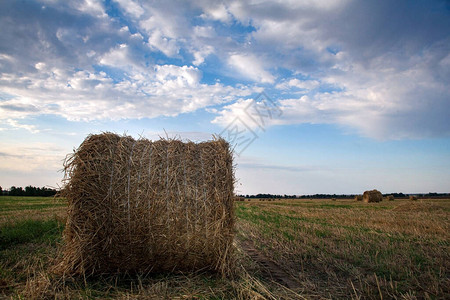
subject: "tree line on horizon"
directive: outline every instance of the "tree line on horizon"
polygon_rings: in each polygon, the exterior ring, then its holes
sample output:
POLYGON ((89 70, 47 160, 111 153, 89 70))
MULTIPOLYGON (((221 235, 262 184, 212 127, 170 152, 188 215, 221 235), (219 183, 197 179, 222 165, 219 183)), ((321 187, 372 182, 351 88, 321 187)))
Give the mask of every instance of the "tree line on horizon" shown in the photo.
MULTIPOLYGON (((288 195, 266 194, 247 195, 236 195, 239 197, 249 199, 264 199, 268 198, 273 199, 315 199, 334 198, 338 199, 349 198, 353 198, 358 194, 339 194, 341 195, 333 194, 325 194, 303 195, 288 195)), ((395 198, 404 198, 408 197, 412 195, 423 198, 444 197, 450 197, 450 193, 438 193, 434 192, 417 194, 405 194, 401 192, 399 193, 391 193, 383 194, 384 197, 391 195, 395 198)))
MULTIPOLYGON (((348 198, 352 198, 356 196, 356 194, 325 194, 303 195, 291 195, 265 194, 260 193, 255 195, 236 195, 239 197, 249 199, 254 199, 252 198, 261 199, 315 199, 334 198, 339 199, 348 198)), ((37 187, 29 185, 24 188, 12 186, 10 189, 5 190, 4 191, 0 185, 0 196, 4 195, 15 196, 52 196, 56 195, 58 191, 56 189, 45 187, 37 187)), ((399 192, 401 193, 393 193, 383 194, 383 196, 391 195, 395 198, 404 198, 413 195, 418 197, 427 198, 433 198, 450 197, 450 193, 438 193, 434 192, 418 194, 406 194, 399 192)))
POLYGON ((7 190, 3 190, 1 186, 0 187, 0 196, 8 195, 9 196, 42 196, 46 197, 53 196, 57 194, 57 190, 55 189, 50 188, 46 187, 36 187, 29 185, 31 186, 26 186, 25 188, 12 186, 11 188, 7 190))

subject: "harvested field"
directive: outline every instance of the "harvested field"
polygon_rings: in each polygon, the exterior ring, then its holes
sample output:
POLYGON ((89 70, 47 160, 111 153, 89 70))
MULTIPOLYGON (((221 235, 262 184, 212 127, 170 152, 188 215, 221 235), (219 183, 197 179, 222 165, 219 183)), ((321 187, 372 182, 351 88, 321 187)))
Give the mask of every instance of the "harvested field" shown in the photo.
POLYGON ((2 240, 13 237, 16 242, 6 244, 1 250, 0 295, 7 298, 43 298, 111 298, 115 299, 134 298, 140 299, 155 298, 258 299, 378 299, 400 298, 409 299, 446 299, 450 294, 450 199, 436 199, 412 201, 405 199, 375 203, 369 205, 349 199, 325 200, 312 200, 248 201, 235 203, 237 232, 235 239, 237 266, 234 276, 226 278, 205 272, 142 275, 101 276, 86 280, 68 277, 64 280, 48 272, 58 255, 57 246, 61 239, 64 222, 55 217, 55 211, 61 211, 60 202, 45 198, 30 200, 27 216, 18 208, 26 204, 20 198, 14 210, 14 196, 3 202, 0 196, 0 203, 10 208, 1 225, 2 240), (38 218, 28 221, 33 212, 41 212, 38 218), (54 209, 42 210, 42 204, 54 205, 54 209), (26 236, 30 226, 37 229, 26 236))

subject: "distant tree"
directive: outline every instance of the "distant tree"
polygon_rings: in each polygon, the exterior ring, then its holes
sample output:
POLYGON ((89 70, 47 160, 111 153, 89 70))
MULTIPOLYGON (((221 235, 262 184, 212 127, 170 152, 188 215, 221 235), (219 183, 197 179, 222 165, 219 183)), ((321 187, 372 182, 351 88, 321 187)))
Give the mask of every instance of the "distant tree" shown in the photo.
POLYGON ((43 187, 40 189, 40 195, 43 196, 47 197, 56 195, 58 190, 49 188, 43 187))
POLYGON ((11 188, 9 190, 9 195, 14 196, 16 196, 17 191, 15 186, 11 186, 11 188))
POLYGON ((28 196, 36 196, 37 192, 37 188, 30 185, 31 186, 26 186, 25 189, 25 195, 28 196))
POLYGON ((0 187, 0 196, 4 195, 3 194, 3 191, 1 185, 0 187))
POLYGON ((45 197, 52 196, 56 195, 58 190, 44 187, 41 188, 37 187, 31 186, 26 186, 25 188, 12 186, 10 189, 8 194, 12 196, 43 196, 45 197))
POLYGON ((13 186, 10 188, 9 195, 14 196, 24 196, 25 194, 25 192, 22 187, 17 187, 13 186))

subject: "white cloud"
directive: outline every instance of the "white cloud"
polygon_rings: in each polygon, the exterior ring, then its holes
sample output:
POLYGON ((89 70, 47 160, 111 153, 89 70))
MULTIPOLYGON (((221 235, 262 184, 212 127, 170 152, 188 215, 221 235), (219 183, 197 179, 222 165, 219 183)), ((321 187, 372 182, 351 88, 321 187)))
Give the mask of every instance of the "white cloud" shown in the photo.
POLYGON ((144 13, 144 10, 141 5, 132 0, 115 0, 116 2, 120 4, 120 5, 126 12, 130 14, 134 17, 137 18, 141 17, 144 13))
POLYGON ((14 129, 24 129, 34 134, 40 132, 35 125, 27 124, 22 124, 20 123, 16 120, 11 119, 8 119, 7 118, 6 123, 14 129))
POLYGON ((226 104, 225 108, 216 107, 219 119, 240 106, 239 102, 233 106, 230 102, 247 96, 261 85, 279 89, 281 102, 287 113, 276 124, 288 124, 305 122, 330 123, 352 128, 364 135, 379 138, 410 138, 428 136, 447 136, 450 130, 446 115, 450 113, 448 84, 450 76, 450 17, 441 2, 416 5, 397 4, 398 10, 386 2, 345 0, 327 1, 209 1, 179 2, 175 10, 172 2, 153 2, 117 0, 120 17, 107 15, 103 2, 91 0, 65 2, 46 1, 43 7, 26 1, 16 13, 17 23, 8 22, 7 12, 15 7, 9 2, 1 2, 0 13, 0 42, 3 46, 0 55, 0 86, 3 96, 0 103, 0 119, 18 120, 28 115, 54 114, 78 120, 154 117, 164 115, 175 115, 218 104, 226 104), (255 82, 246 86, 202 83, 202 73, 209 77, 204 82, 226 82, 227 77, 237 80, 249 80, 255 82), (360 121, 362 115, 366 116, 364 122, 360 121))
POLYGON ((189 86, 193 86, 198 85, 201 78, 201 72, 197 68, 185 66, 180 67, 173 65, 165 65, 161 66, 156 66, 156 77, 158 81, 165 85, 167 84, 170 86, 172 82, 176 84, 180 87, 189 86))
POLYGON ((193 27, 194 35, 197 37, 207 38, 211 38, 215 36, 216 35, 215 32, 214 28, 211 26, 195 26, 193 27))
POLYGON ((150 48, 158 50, 162 52, 167 56, 169 57, 173 57, 177 55, 179 51, 179 47, 177 45, 176 40, 170 38, 162 35, 161 31, 159 29, 155 29, 151 34, 148 40, 148 45, 149 43, 150 48))
POLYGON ((46 65, 45 63, 41 62, 35 64, 35 68, 39 70, 44 70, 46 65))
POLYGON ((309 91, 317 88, 320 86, 320 82, 316 80, 300 80, 296 78, 295 78, 288 80, 284 80, 284 81, 276 85, 276 88, 279 89, 284 90, 288 90, 294 88, 305 90, 309 91))
POLYGON ((222 3, 210 3, 210 4, 203 6, 204 14, 202 15, 204 18, 221 21, 222 22, 228 22, 230 21, 232 17, 225 5, 222 3))
POLYGON ((206 57, 211 54, 214 53, 214 48, 211 46, 206 46, 200 50, 192 50, 194 57, 194 59, 193 64, 197 66, 203 63, 204 62, 206 57))
MULTIPOLYGON (((175 12, 171 11, 167 11, 166 8, 159 9, 150 5, 147 6, 148 16, 144 17, 138 24, 139 26, 144 32, 149 33, 153 32, 154 30, 158 30, 162 36, 172 39, 176 39, 186 33, 188 28, 185 28, 184 23, 185 21, 183 16, 181 14, 178 18, 173 15, 175 12)), ((184 12, 182 11, 177 12, 182 14, 184 12)))
POLYGON ((228 60, 229 65, 235 70, 241 74, 245 77, 252 80, 263 83, 273 83, 275 78, 272 74, 264 69, 262 61, 254 55, 250 54, 240 54, 236 53, 231 55, 228 60))
MULTIPOLYGON (((448 14, 437 8, 442 4, 437 4, 434 11, 424 14, 423 7, 404 6, 401 14, 399 10, 392 11, 389 5, 374 2, 340 1, 316 2, 306 1, 284 2, 274 3, 254 2, 228 6, 231 13, 244 24, 250 22, 257 30, 251 33, 254 55, 264 55, 264 69, 283 68, 290 70, 295 74, 305 74, 316 79, 305 81, 290 77, 274 86, 287 94, 300 92, 305 96, 289 99, 280 99, 284 114, 282 119, 272 122, 280 124, 305 123, 329 123, 352 129, 362 135, 380 139, 396 139, 446 136, 450 135, 450 127, 446 115, 450 115, 450 106, 446 100, 450 98, 450 92, 446 88, 450 74, 448 66, 449 40, 450 32, 441 28, 450 28, 448 14)), ((223 108, 215 121, 228 120, 237 105, 223 108)), ((241 72, 255 80, 258 76, 244 62, 241 72)))
POLYGON ((112 66, 113 67, 127 69, 133 65, 135 64, 130 60, 129 53, 128 54, 129 49, 128 45, 124 44, 120 44, 107 53, 102 56, 99 61, 99 64, 112 66))
MULTIPOLYGON (((354 62, 344 73, 338 69, 322 77, 320 82, 316 80, 308 80, 288 79, 275 86, 280 89, 291 91, 293 87, 302 89, 304 95, 297 98, 279 99, 279 104, 283 113, 281 117, 271 120, 267 125, 276 125, 310 123, 321 124, 335 124, 364 136, 381 140, 394 139, 410 139, 440 136, 445 136, 450 134, 448 119, 450 112, 448 101, 450 95, 445 81, 437 80, 436 75, 448 73, 442 66, 442 60, 445 64, 446 55, 434 63, 435 55, 431 48, 428 53, 410 57, 410 65, 403 70, 393 67, 392 64, 386 65, 384 61, 392 61, 391 57, 386 55, 372 62, 371 69, 354 62), (330 91, 315 91, 321 84, 325 87, 333 87, 330 91)), ((213 122, 225 126, 238 117, 248 124, 252 123, 244 111, 251 99, 239 101, 226 106, 221 110, 217 111, 217 116, 213 122)))
POLYGON ((9 171, 22 172, 30 172, 38 170, 58 170, 62 169, 62 163, 67 153, 67 149, 62 148, 57 145, 49 143, 34 142, 24 143, 8 143, 0 142, 0 149, 2 149, 0 153, 0 170, 3 172, 9 171))
POLYGON ((210 111, 219 114, 211 123, 222 125, 220 126, 225 127, 229 124, 233 122, 236 118, 240 118, 245 124, 252 124, 251 128, 253 129, 257 127, 257 125, 252 123, 250 117, 246 114, 245 109, 248 105, 250 105, 253 99, 239 99, 239 100, 231 104, 224 106, 220 111, 214 110, 210 111))
MULTIPOLYGON (((170 116, 175 116, 181 113, 192 112, 198 109, 229 102, 252 93, 254 89, 245 87, 231 87, 218 83, 211 85, 201 83, 201 70, 191 66, 160 65, 153 68, 129 68, 126 77, 116 82, 104 72, 91 72, 85 71, 69 72, 53 69, 29 79, 34 84, 23 87, 5 86, 2 91, 13 96, 11 99, 2 101, 0 107, 0 119, 11 119, 43 114, 53 114, 62 116, 69 120, 92 120, 155 117, 163 115, 170 116), (61 73, 56 77, 55 73, 61 73)), ((11 82, 16 82, 20 77, 10 77, 11 82)), ((119 54, 120 59, 125 58, 119 54)))
POLYGON ((83 0, 79 1, 73 1, 73 4, 75 8, 84 13, 90 14, 99 17, 106 17, 106 13, 105 13, 102 1, 96 0, 83 0))
POLYGON ((231 104, 225 106, 219 111, 210 110, 210 112, 219 115, 211 122, 227 128, 230 124, 236 124, 232 126, 239 131, 248 129, 249 128, 254 131, 260 130, 265 131, 270 126, 280 124, 280 118, 284 113, 281 108, 282 108, 278 103, 268 100, 260 94, 260 96, 255 99, 241 99, 231 104))

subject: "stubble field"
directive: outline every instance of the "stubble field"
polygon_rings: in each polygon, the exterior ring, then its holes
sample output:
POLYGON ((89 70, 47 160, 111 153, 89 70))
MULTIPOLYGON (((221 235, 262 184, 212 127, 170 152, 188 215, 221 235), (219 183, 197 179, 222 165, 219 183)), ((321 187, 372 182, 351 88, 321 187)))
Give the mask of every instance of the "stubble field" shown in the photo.
POLYGON ((450 199, 399 200, 368 204, 351 200, 294 200, 264 201, 254 200, 235 203, 236 217, 236 271, 232 278, 223 278, 210 273, 172 274, 146 274, 108 275, 92 278, 62 278, 52 274, 50 270, 59 254, 58 250, 65 221, 65 203, 63 199, 2 196, 0 200, 0 298, 24 299, 41 298, 186 299, 410 299, 445 299, 450 297, 450 199))

